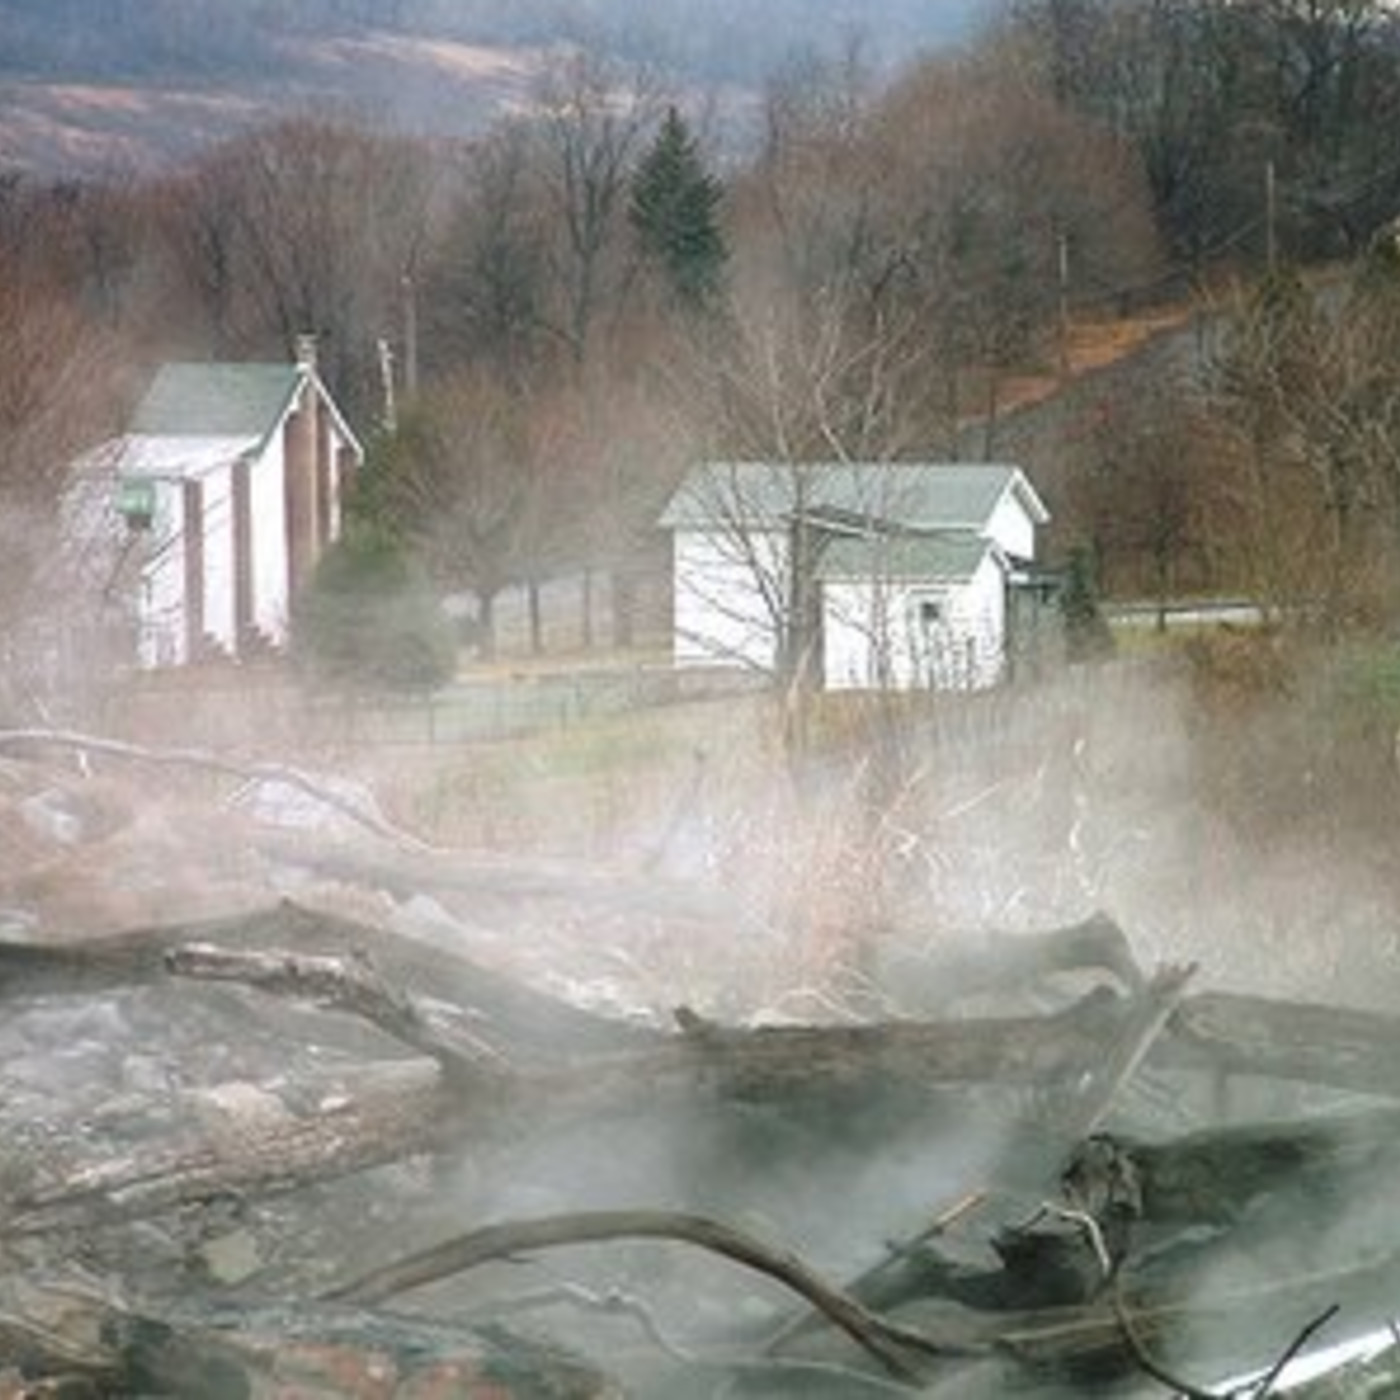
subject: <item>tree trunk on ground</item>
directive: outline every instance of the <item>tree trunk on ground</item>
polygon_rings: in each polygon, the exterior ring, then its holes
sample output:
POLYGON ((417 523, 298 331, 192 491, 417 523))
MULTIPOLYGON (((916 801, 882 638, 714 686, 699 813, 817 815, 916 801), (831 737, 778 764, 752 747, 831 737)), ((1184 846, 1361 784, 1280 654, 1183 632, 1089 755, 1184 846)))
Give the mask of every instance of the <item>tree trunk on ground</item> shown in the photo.
MULTIPOLYGON (((748 1028, 718 1025, 677 1007, 673 1030, 616 1024, 539 994, 453 954, 338 918, 286 905, 255 914, 62 945, 0 944, 0 1001, 94 995, 154 983, 175 997, 186 979, 235 981, 270 998, 295 997, 355 1017, 414 1058, 358 1066, 349 1091, 283 1118, 85 1157, 46 1123, 46 1169, 27 1184, 7 1171, 3 1234, 15 1249, 230 1198, 252 1200, 416 1155, 470 1152, 474 1169, 509 1171, 515 1154, 585 1126, 595 1141, 623 1123, 653 1124, 691 1161, 708 1133, 727 1134, 718 1161, 757 1123, 768 1157, 738 1166, 767 1170, 786 1149, 808 1170, 827 1151, 864 1164, 912 1130, 956 1140, 948 1109, 972 1084, 1033 1095, 1043 1115, 1034 1151, 1011 1146, 991 1185, 1018 1204, 1044 1202, 1033 1218, 1000 1225, 985 1265, 950 1256, 928 1230, 844 1289, 831 1290, 804 1265, 716 1223, 631 1212, 512 1223, 396 1259, 343 1291, 374 1301, 489 1257, 631 1232, 713 1246, 795 1285, 847 1334, 840 1340, 801 1314, 773 1340, 772 1363, 857 1364, 887 1379, 963 1383, 970 1357, 980 1369, 1012 1359, 1026 1373, 1069 1383, 1206 1359, 1216 1377, 1241 1364, 1268 1365, 1321 1309, 1342 1301, 1350 1325, 1389 1315, 1400 1278, 1400 1242, 1376 1232, 1369 1256, 1331 1264, 1311 1246, 1357 1202, 1385 1201, 1400 1161, 1400 1103, 1286 1123, 1233 1125, 1148 1142, 1098 1128, 1144 1062, 1158 1074, 1263 1075, 1394 1097, 1400 1017, 1186 991, 1193 968, 1166 968, 1144 979, 1117 927, 1100 918, 1023 939, 991 940, 984 979, 965 969, 966 985, 1008 985, 1071 968, 1096 970, 1110 982, 1060 1011, 1041 1015, 748 1028)), ((225 1354, 193 1324, 180 1323, 199 1358, 225 1354)))

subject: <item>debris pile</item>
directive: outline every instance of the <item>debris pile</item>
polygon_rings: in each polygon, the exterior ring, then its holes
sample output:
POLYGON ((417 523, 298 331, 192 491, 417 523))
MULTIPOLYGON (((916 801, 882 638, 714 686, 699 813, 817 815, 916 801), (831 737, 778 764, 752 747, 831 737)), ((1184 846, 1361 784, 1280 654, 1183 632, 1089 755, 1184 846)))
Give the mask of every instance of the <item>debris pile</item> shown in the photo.
MULTIPOLYGON (((33 895, 69 856, 158 859, 114 798, 15 759, 0 827, 8 858, 0 1020, 0 1395, 407 1396, 949 1395, 1220 1394, 1249 1374, 1248 1394, 1284 1393, 1296 1354, 1388 1327, 1400 1278, 1400 1225, 1388 1206, 1400 1145, 1393 1077, 1400 1017, 1215 991, 1195 965, 1140 968, 1129 936, 1104 914, 1036 934, 987 932, 977 950, 943 958, 928 930, 890 932, 860 1010, 818 1022, 759 1024, 675 1005, 663 1022, 618 989, 612 1015, 540 988, 526 950, 512 958, 459 911, 533 932, 558 908, 690 932, 735 914, 709 891, 552 861, 488 859, 416 843, 345 788, 328 789, 365 840, 275 828, 245 806, 208 817, 222 841, 183 878, 202 889, 189 906, 117 927, 62 929, 33 895), (201 907, 220 874, 240 895, 216 915, 201 907)), ((167 859, 191 826, 165 824, 167 859)))

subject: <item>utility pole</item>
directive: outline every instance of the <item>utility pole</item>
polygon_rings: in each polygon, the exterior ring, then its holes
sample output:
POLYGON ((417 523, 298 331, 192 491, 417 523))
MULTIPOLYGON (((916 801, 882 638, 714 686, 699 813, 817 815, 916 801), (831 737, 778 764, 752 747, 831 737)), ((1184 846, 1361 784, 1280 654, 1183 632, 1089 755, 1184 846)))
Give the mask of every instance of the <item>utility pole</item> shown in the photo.
POLYGON ((1058 287, 1059 349, 1059 364, 1061 376, 1067 379, 1070 369, 1069 338, 1070 323, 1069 310, 1069 288, 1070 270, 1068 233, 1062 231, 1057 236, 1058 287))
POLYGON ((418 386, 418 336, 415 281, 411 272, 404 272, 401 281, 403 301, 404 337, 404 374, 403 385, 406 396, 411 400, 416 397, 418 386))
POLYGON ((1268 273, 1272 275, 1276 271, 1277 257, 1276 224, 1277 207, 1276 190, 1276 176, 1274 163, 1271 158, 1265 164, 1265 225, 1266 247, 1266 266, 1268 273))
POLYGON ((393 352, 388 338, 382 336, 378 341, 378 353, 383 401, 382 423, 385 430, 392 434, 397 430, 397 414, 395 396, 393 352))

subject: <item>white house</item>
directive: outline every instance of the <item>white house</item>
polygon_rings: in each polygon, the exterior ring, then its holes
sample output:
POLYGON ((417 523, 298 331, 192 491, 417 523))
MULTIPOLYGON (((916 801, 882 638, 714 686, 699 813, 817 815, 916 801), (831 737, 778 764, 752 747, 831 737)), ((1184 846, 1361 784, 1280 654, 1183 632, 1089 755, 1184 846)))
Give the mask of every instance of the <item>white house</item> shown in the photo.
POLYGON ((362 448, 317 373, 313 340, 302 337, 293 363, 172 363, 161 366, 135 414, 129 431, 84 455, 77 472, 86 524, 117 538, 117 565, 113 573, 136 627, 138 660, 145 668, 179 665, 216 655, 241 659, 285 644, 290 602, 326 545, 340 534, 342 490, 363 458, 362 448))
POLYGON ((799 635, 812 669, 827 689, 983 688, 1004 679, 1013 656, 1015 622, 1034 611, 1026 601, 1044 585, 1035 568, 1038 532, 1050 515, 1024 473, 1016 466, 951 463, 710 463, 691 469, 660 516, 673 541, 674 661, 679 666, 739 666, 777 672, 784 663, 784 651, 799 635))

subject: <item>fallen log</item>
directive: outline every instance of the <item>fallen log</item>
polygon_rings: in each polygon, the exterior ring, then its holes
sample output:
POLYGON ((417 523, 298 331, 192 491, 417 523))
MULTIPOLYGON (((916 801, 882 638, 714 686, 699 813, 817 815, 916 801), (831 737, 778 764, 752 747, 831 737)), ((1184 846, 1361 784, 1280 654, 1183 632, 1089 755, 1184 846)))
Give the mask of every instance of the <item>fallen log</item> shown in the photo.
POLYGON ((284 1193, 422 1153, 440 1152, 462 1142, 472 1128, 469 1103, 429 1062, 365 1068, 354 1093, 307 1117, 271 1123, 246 1124, 238 1133, 215 1133, 153 1149, 104 1156, 64 1172, 46 1186, 13 1194, 0 1208, 0 1237, 25 1238, 57 1230, 73 1231, 142 1219, 190 1204, 284 1193))
MULTIPOLYGON (((450 1080, 425 1060, 366 1077, 332 1109, 288 1122, 250 1124, 236 1139, 208 1136, 165 1151, 104 1159, 44 1189, 11 1199, 4 1229, 15 1234, 128 1220, 233 1191, 250 1194, 283 1191, 422 1152, 443 1151, 470 1136, 475 1145, 517 1143, 527 1136, 682 1108, 702 1134, 756 1109, 812 1128, 804 1140, 809 1150, 867 1149, 879 1134, 939 1120, 945 1110, 929 1087, 990 1079, 1030 1086, 1073 1080, 1102 1055, 1126 1022, 1116 998, 1096 998, 1056 1017, 962 1023, 738 1030, 693 1029, 637 1051, 617 1051, 521 1065, 490 1057, 461 1062, 450 1080)), ((262 971, 265 961, 232 960, 262 971)))
MULTIPOLYGON (((370 1079, 325 1115, 251 1128, 239 1143, 194 1140, 167 1152, 93 1163, 40 1192, 11 1200, 9 1230, 29 1234, 63 1223, 134 1218, 222 1191, 276 1192, 421 1152, 448 1150, 470 1131, 475 1141, 501 1143, 575 1123, 654 1114, 667 1104, 684 1107, 699 1131, 724 1123, 726 1113, 757 1111, 806 1126, 805 1150, 867 1149, 893 1132, 940 1124, 945 1107, 931 1092, 935 1086, 980 1083, 1057 1090, 1057 1133, 1044 1131, 1032 1174, 1097 1122, 1118 1086, 1146 1054, 1154 1055, 1194 999, 1181 997, 1188 970, 1165 970, 1138 997, 1122 998, 1103 988, 1056 1015, 924 1023, 738 1029, 680 1014, 680 1034, 663 1035, 590 1016, 447 954, 354 923, 285 905, 259 916, 136 932, 70 947, 0 946, 0 982, 9 994, 149 980, 200 967, 286 993, 308 989, 288 954, 264 948, 256 956, 181 952, 175 940, 194 931, 246 946, 282 935, 298 948, 369 947, 421 986, 428 979, 439 997, 450 987, 467 1001, 469 1037, 451 1049, 452 1079, 406 1065, 397 1080, 370 1079)), ((427 1022, 385 979, 376 976, 370 996, 363 984, 343 1006, 386 1027, 417 1025, 409 1049, 445 1055, 441 1036, 431 1045, 420 1036, 427 1022)), ((1373 1016, 1372 1053, 1387 1044, 1373 1016)), ((324 996, 329 965, 321 963, 316 991, 324 996)), ((1400 1046, 1400 1027, 1389 1025, 1392 1043, 1400 1046)), ((1325 1016, 1309 1022, 1325 1032, 1325 1016)))
POLYGON ((1173 1016, 1165 1063, 1177 1068, 1280 1079, 1387 1097, 1400 1096, 1400 1081, 1394 1071, 1400 1049, 1400 1018, 1385 1013, 1287 1000, 1274 1000, 1222 992, 1204 992, 1184 1000, 1173 1016))
POLYGON ((618 1400, 617 1381, 568 1349, 494 1325, 483 1327, 331 1304, 236 1305, 200 1299, 158 1311, 136 1310, 89 1284, 30 1280, 11 1274, 0 1284, 0 1356, 20 1386, 10 1391, 0 1373, 0 1393, 7 1395, 169 1395, 201 1400, 249 1395, 373 1395, 392 1400, 442 1393, 468 1400, 503 1400, 548 1395, 559 1400, 618 1400))
POLYGON ((467 958, 389 930, 284 900, 264 910, 219 918, 120 931, 98 937, 54 943, 0 942, 0 999, 56 995, 82 995, 163 982, 172 975, 169 955, 173 949, 193 944, 247 951, 289 951, 302 956, 366 954, 380 975, 405 992, 434 998, 459 1007, 483 1037, 496 1039, 519 1057, 554 1055, 641 1045, 663 1037, 644 1026, 596 1015, 539 992, 467 958))

